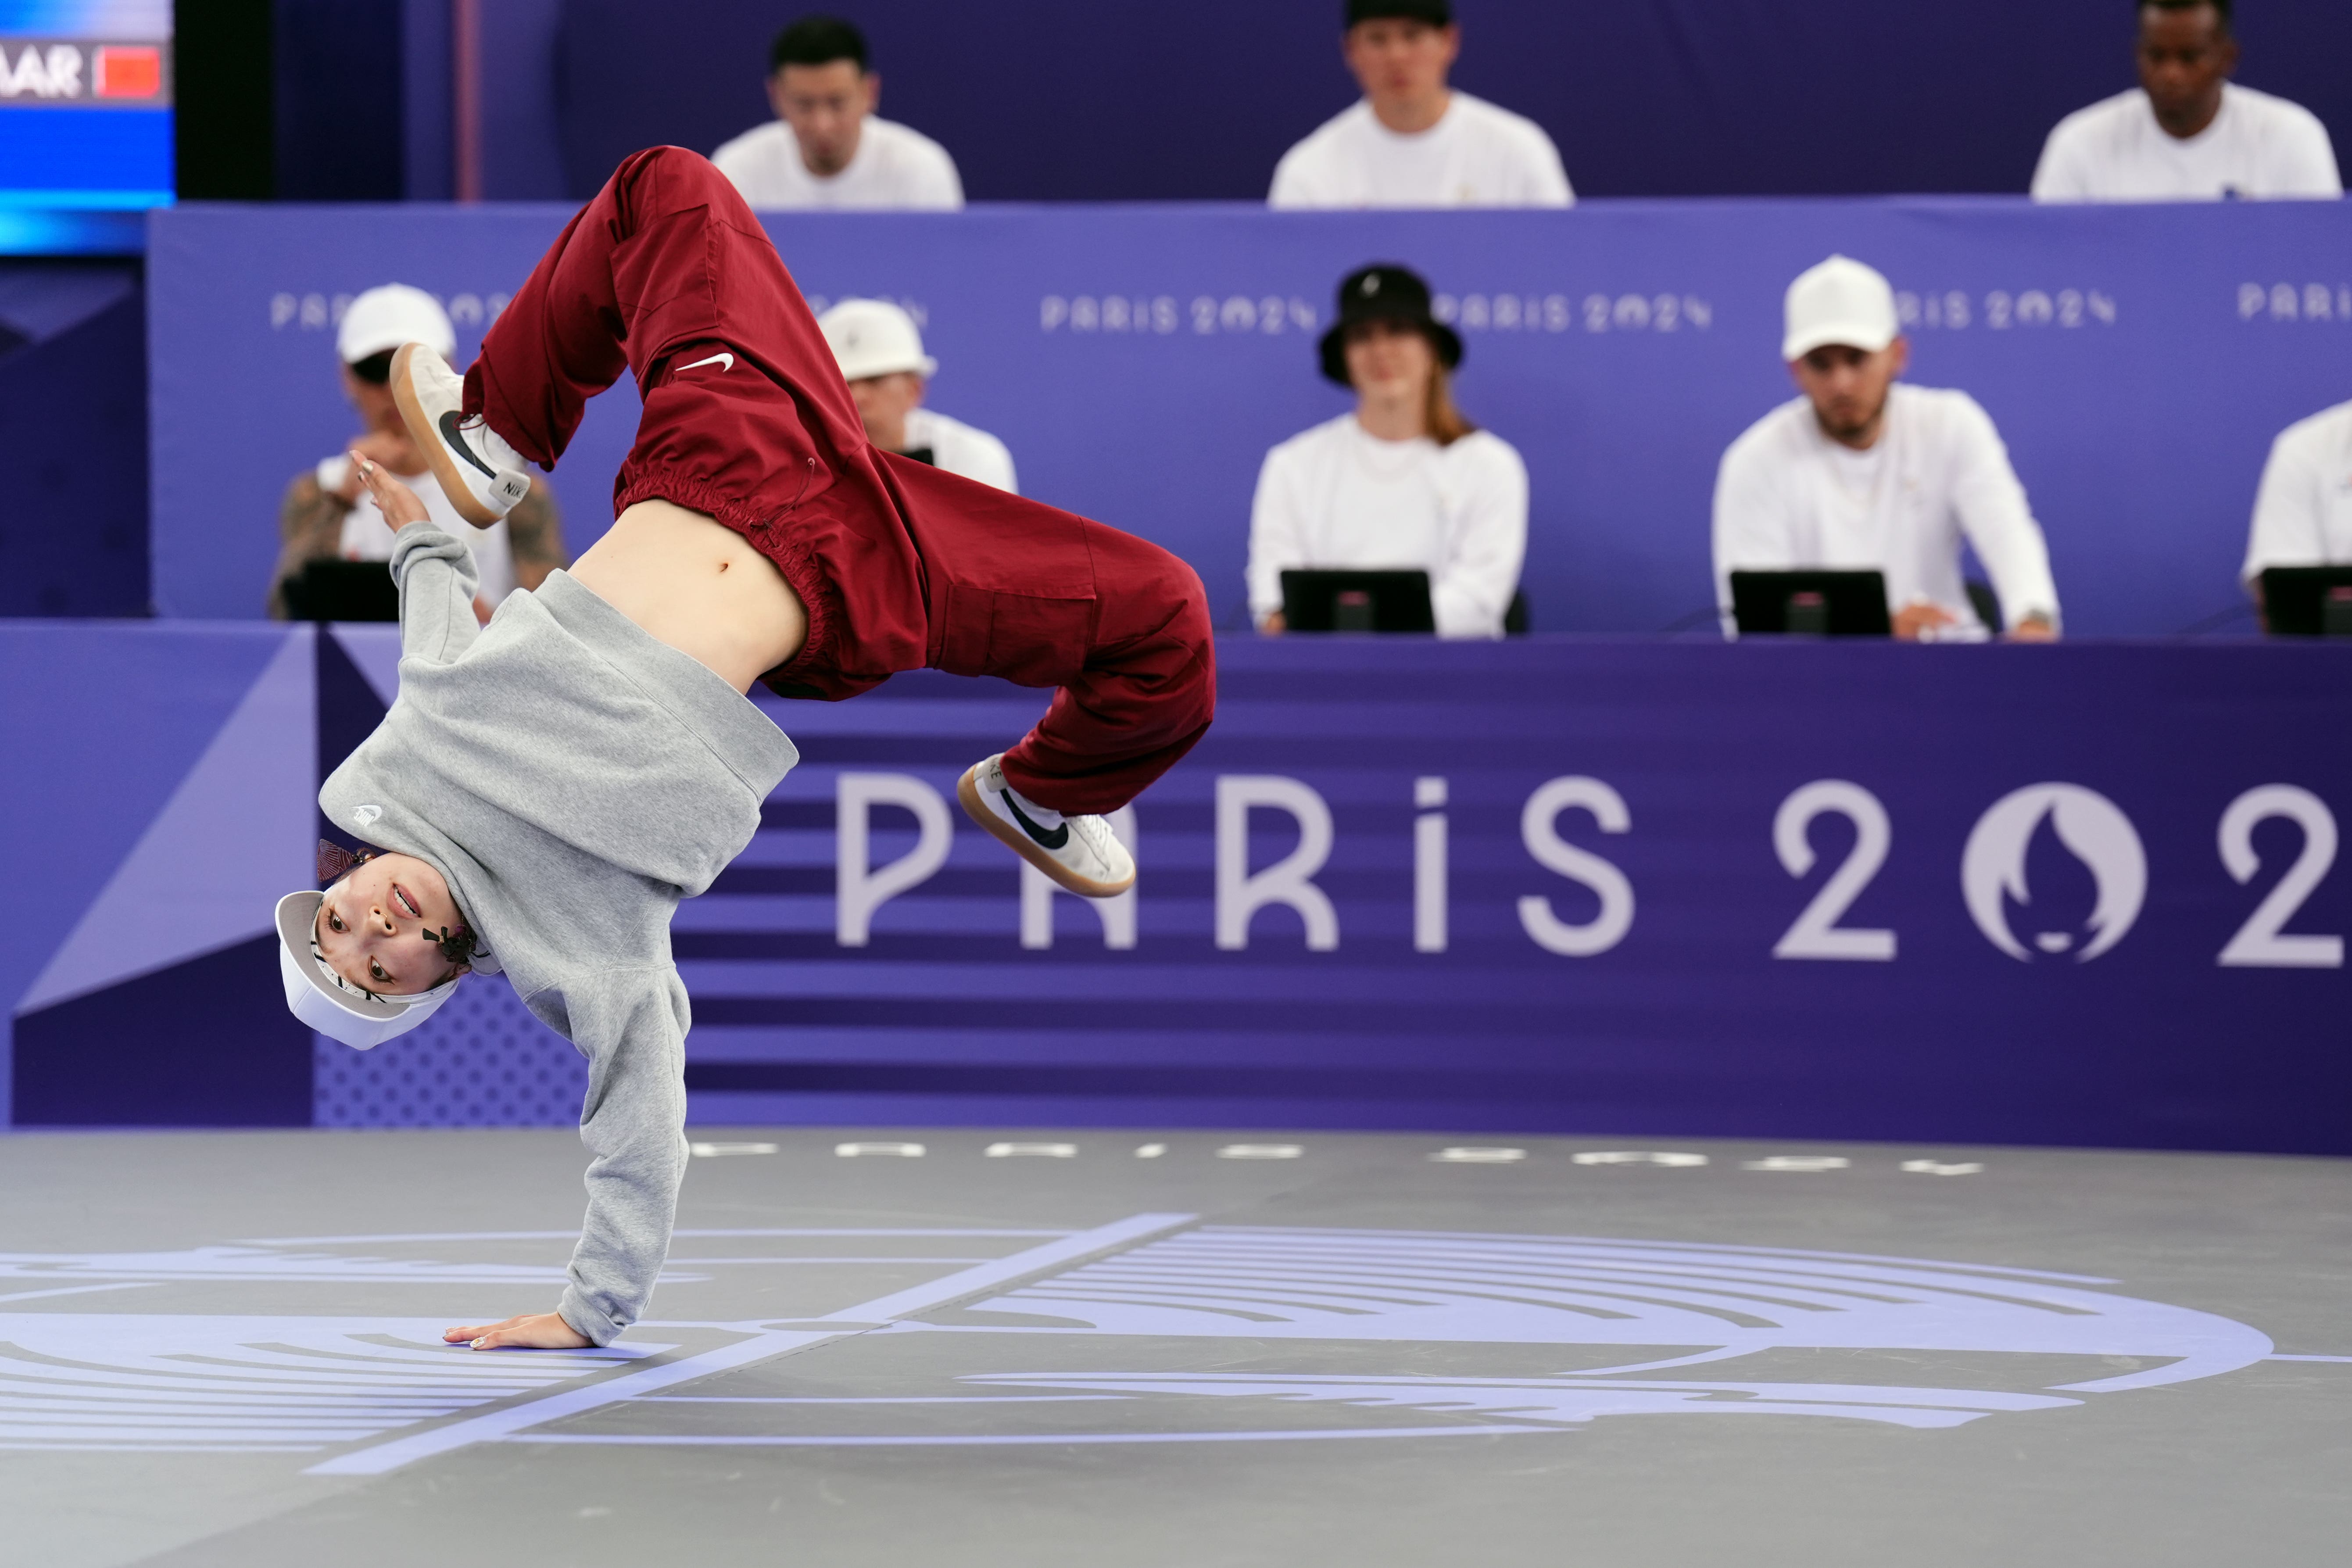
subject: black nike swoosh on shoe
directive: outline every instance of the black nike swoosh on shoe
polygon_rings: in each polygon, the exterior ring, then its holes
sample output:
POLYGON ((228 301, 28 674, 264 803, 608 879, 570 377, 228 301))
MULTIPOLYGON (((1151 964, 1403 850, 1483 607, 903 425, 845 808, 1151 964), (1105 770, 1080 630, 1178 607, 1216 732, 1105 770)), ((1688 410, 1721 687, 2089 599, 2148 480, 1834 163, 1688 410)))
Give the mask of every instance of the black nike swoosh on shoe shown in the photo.
POLYGON ((1022 811, 1014 796, 1007 789, 1003 796, 1007 807, 1015 820, 1034 842, 1047 850, 1058 852, 1066 846, 1069 831, 1066 822, 1049 832, 1042 828, 1022 811))
POLYGON ((439 431, 446 445, 457 451, 469 463, 486 476, 495 479, 498 475, 469 447, 458 430, 463 421, 459 411, 448 410, 442 415, 438 422, 439 431))

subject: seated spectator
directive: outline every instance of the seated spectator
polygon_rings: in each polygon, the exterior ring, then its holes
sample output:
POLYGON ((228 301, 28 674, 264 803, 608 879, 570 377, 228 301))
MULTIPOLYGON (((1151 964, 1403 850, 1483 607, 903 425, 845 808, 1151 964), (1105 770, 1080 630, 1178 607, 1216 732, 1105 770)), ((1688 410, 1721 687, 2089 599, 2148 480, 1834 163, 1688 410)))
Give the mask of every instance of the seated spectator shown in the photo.
POLYGON ((1731 446, 1721 461, 1714 505, 1714 555, 1719 598, 1729 624, 1729 574, 1736 570, 1875 570, 1884 573, 1895 634, 1908 639, 1981 639, 1988 632, 1970 605, 1959 568, 1963 539, 1989 570, 2012 638, 2047 641, 2058 633, 2059 607, 2043 538, 1995 426, 1966 393, 1897 384, 1908 359, 1890 285, 1876 270, 1840 255, 1799 276, 1786 295, 1783 355, 1802 395, 1761 418, 1731 446))
POLYGON ((1365 96, 1289 150, 1277 165, 1268 202, 1275 208, 1568 206, 1574 198, 1556 147, 1535 122, 1447 86, 1447 74, 1460 49, 1449 0, 1348 0, 1342 53, 1365 96))
POLYGON ((2352 564, 2352 403, 2344 403, 2292 425, 2275 439, 2261 480, 2242 578, 2260 602, 2260 574, 2270 568, 2352 564))
POLYGON ((1352 273, 1340 286, 1339 320, 1320 340, 1324 376, 1356 392, 1357 408, 1272 447, 1262 467, 1253 506, 1247 579, 1253 616, 1265 633, 1285 630, 1281 574, 1286 569, 1417 569, 1428 572, 1435 628, 1442 637, 1497 637, 1516 591, 1527 543, 1528 483, 1524 463, 1513 447, 1470 423, 1453 404, 1449 377, 1463 357, 1461 339, 1432 315, 1427 284, 1402 267, 1375 265, 1352 273))
POLYGON ((2070 114, 2051 133, 2032 183, 2032 195, 2042 201, 2182 201, 2247 197, 2340 197, 2343 188, 2328 133, 2318 119, 2299 105, 2229 82, 2241 53, 2233 30, 2231 0, 2147 0, 2138 7, 2138 88, 2070 114))
MULTIPOLYGON (((434 484, 416 482, 428 472, 425 459, 414 445, 388 384, 392 353, 406 342, 421 342, 448 360, 455 353, 455 330, 434 297, 412 287, 392 284, 367 290, 351 300, 336 333, 344 393, 359 412, 364 427, 347 446, 412 482, 437 525, 467 541, 480 574, 476 613, 486 621, 500 599, 516 588, 536 589, 552 570, 566 563, 558 513, 545 481, 534 477, 530 491, 502 521, 486 530, 464 522, 434 484)), ((272 618, 287 619, 286 584, 313 560, 390 561, 394 537, 347 456, 340 451, 292 479, 280 506, 281 548, 267 604, 272 618)))
POLYGON ((942 146, 907 126, 879 118, 880 77, 870 69, 866 41, 856 26, 836 18, 808 16, 787 26, 772 43, 767 89, 777 119, 730 140, 711 154, 711 163, 730 179, 754 209, 961 209, 964 196, 954 163, 942 146))
POLYGON ((938 363, 925 353, 917 324, 904 309, 884 300, 851 299, 835 303, 818 321, 860 413, 868 438, 877 447, 1016 494, 1014 466, 1007 447, 996 437, 923 406, 929 378, 937 373, 938 363))

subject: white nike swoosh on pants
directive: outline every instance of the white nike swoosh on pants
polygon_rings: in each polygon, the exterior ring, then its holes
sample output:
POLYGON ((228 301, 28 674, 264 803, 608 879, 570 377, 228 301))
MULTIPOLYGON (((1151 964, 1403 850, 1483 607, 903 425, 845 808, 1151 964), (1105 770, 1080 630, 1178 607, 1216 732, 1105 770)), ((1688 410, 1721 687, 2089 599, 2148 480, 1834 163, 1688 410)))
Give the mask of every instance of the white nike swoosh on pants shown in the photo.
POLYGON ((723 371, 732 369, 735 358, 731 353, 722 352, 698 362, 680 367, 680 372, 715 363, 720 363, 723 371))

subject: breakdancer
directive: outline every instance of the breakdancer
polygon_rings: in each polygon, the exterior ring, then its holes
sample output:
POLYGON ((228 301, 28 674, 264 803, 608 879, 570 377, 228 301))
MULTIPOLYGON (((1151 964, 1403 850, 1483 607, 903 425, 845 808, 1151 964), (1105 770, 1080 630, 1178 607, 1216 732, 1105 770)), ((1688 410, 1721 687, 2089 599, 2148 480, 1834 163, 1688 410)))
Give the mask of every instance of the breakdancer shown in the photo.
POLYGON ((468 521, 487 527, 526 493, 529 464, 555 465, 593 395, 632 371, 645 405, 635 443, 616 480, 614 526, 585 556, 476 626, 472 557, 397 479, 361 459, 362 476, 397 535, 391 564, 402 595, 401 693, 379 729, 326 781, 319 798, 326 817, 364 849, 321 845, 321 891, 288 894, 277 913, 289 1005, 313 1026, 362 1049, 416 1026, 474 969, 502 969, 532 1013, 572 1040, 592 1064, 581 1129, 591 1152, 585 1226, 557 1310, 446 1332, 478 1348, 604 1345, 641 1315, 665 1258, 685 1159, 683 1058, 689 1001, 670 960, 669 922, 679 900, 703 892, 758 828, 760 805, 798 758, 789 740, 745 695, 755 681, 788 697, 845 699, 920 667, 1059 689, 1030 733, 963 774, 958 795, 971 817, 1066 889, 1106 898, 1131 885, 1135 866, 1103 820, 1183 756, 1213 716, 1213 651, 1199 579, 1167 552, 1109 528, 875 448, 793 279, 730 183, 695 153, 664 147, 633 155, 554 242, 460 377, 419 344, 395 356, 394 390, 437 481, 468 521))

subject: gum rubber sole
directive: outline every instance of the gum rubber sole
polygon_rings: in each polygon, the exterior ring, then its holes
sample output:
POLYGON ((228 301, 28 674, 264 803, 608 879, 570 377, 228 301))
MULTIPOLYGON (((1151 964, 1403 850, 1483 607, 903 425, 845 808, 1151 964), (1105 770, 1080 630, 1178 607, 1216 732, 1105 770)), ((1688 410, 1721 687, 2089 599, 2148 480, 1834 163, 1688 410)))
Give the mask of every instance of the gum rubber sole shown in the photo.
POLYGON ((473 494, 459 468, 415 394, 409 372, 412 355, 424 346, 409 342, 395 351, 390 379, 395 401, 415 445, 425 458, 436 482, 457 513, 477 527, 488 528, 502 521, 502 514, 491 510, 473 494))
POLYGON ((991 810, 982 797, 978 776, 981 764, 975 764, 961 777, 957 788, 959 801, 969 816, 1062 888, 1084 897, 1104 899, 1115 897, 1133 887, 1133 876, 1116 886, 1079 877, 1029 840, 1020 829, 991 810))

